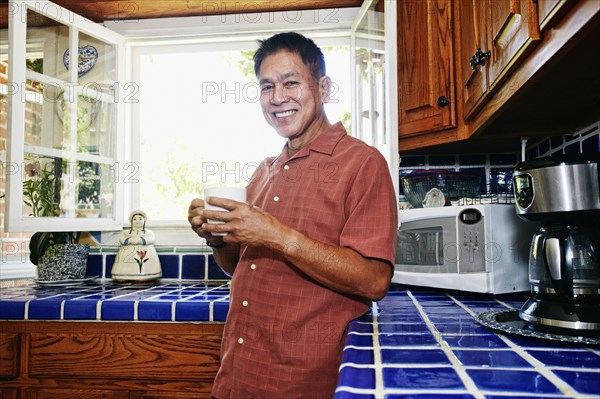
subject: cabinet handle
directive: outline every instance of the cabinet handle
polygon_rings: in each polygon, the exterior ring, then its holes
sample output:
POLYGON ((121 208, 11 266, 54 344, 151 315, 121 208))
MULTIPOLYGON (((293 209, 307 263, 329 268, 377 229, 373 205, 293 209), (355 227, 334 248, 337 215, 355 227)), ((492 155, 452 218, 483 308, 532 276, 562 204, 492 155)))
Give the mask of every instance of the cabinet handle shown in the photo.
POLYGON ((484 66, 486 62, 486 59, 491 57, 491 51, 483 52, 482 53, 481 48, 478 48, 474 56, 471 58, 470 63, 472 70, 475 70, 478 64, 479 65, 484 66))
POLYGON ((440 96, 437 100, 437 105, 440 107, 444 107, 450 104, 449 100, 444 96, 440 96))

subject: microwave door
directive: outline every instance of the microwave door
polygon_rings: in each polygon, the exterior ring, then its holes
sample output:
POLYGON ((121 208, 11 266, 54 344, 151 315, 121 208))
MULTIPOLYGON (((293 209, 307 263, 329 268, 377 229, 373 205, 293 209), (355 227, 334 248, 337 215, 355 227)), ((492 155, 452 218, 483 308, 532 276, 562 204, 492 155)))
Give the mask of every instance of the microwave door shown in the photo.
POLYGON ((435 228, 431 229, 427 228, 422 228, 418 229, 412 229, 399 231, 397 243, 397 255, 396 262, 417 265, 439 265, 443 264, 443 245, 442 232, 435 228))
POLYGON ((437 218, 435 219, 411 221, 402 224, 398 234, 396 261, 397 268, 404 271, 430 273, 457 273, 456 258, 452 254, 456 245, 456 235, 455 218, 437 218))

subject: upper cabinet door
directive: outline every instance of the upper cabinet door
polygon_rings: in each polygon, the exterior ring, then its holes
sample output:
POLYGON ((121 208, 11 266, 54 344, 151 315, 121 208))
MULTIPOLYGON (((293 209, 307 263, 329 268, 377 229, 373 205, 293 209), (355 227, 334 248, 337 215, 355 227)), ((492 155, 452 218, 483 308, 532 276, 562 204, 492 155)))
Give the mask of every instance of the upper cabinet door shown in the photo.
POLYGON ((467 119, 483 105, 483 99, 488 90, 488 69, 485 65, 489 63, 489 58, 491 54, 487 41, 485 18, 487 8, 485 2, 478 0, 460 0, 458 4, 460 37, 458 67, 459 73, 461 77, 465 118, 467 119))
POLYGON ((459 65, 463 95, 465 120, 472 119, 490 97, 522 62, 541 38, 538 20, 538 8, 534 0, 458 0, 458 9, 460 21, 459 43, 460 51, 459 65))
POLYGON ((124 39, 119 35, 97 24, 91 22, 49 1, 11 1, 9 5, 9 51, 7 60, 8 68, 8 145, 6 155, 7 183, 5 231, 94 231, 119 229, 122 225, 123 186, 125 169, 123 164, 124 126, 124 103, 127 98, 124 92, 124 39))
POLYGON ((405 137, 456 127, 456 105, 454 87, 454 56, 451 2, 432 0, 397 2, 398 44, 399 137, 405 137))
POLYGON ((493 90, 495 85, 500 84, 515 68, 518 64, 530 51, 535 43, 541 39, 541 35, 538 20, 538 10, 534 0, 490 0, 489 5, 489 11, 487 21, 489 21, 490 45, 492 51, 489 74, 491 89, 493 90))

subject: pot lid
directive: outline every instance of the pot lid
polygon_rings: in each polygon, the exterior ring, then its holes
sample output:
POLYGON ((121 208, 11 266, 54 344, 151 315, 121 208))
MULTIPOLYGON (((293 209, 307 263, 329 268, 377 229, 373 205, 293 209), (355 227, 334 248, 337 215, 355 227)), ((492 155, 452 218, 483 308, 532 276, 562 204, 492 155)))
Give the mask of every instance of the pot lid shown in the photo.
POLYGON ((522 162, 515 166, 515 171, 522 171, 565 165, 569 165, 593 163, 600 163, 600 153, 589 153, 587 154, 580 154, 558 155, 534 159, 522 162))

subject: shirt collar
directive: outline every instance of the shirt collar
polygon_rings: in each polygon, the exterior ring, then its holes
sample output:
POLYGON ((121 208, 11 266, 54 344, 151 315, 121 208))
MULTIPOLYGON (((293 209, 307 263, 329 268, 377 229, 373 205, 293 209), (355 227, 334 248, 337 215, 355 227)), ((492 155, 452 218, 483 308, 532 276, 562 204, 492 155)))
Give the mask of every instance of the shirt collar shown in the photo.
MULTIPOLYGON (((296 158, 308 156, 310 151, 314 151, 329 155, 332 155, 334 149, 338 143, 347 133, 342 123, 338 122, 329 127, 305 147, 292 157, 296 158)), ((273 159, 270 164, 272 165, 278 160, 284 162, 288 160, 288 146, 286 142, 279 156, 273 159)))

